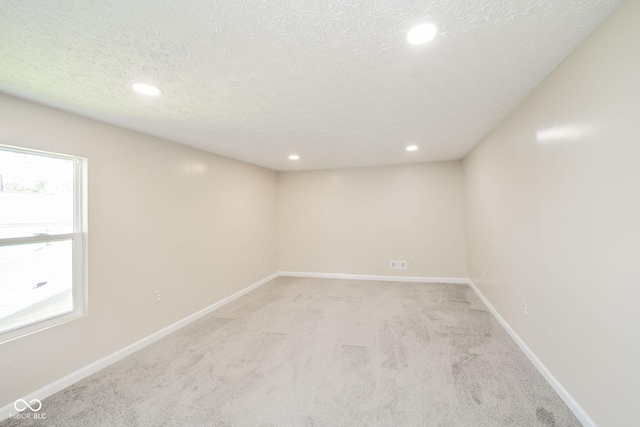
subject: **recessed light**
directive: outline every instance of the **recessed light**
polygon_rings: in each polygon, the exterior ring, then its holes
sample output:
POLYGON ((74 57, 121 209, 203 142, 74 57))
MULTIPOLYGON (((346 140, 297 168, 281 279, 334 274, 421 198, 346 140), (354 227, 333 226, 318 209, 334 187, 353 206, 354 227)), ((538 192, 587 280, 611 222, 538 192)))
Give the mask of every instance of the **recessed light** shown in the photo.
POLYGON ((432 40, 435 36, 437 32, 437 29, 435 25, 430 23, 424 23, 418 25, 414 27, 408 32, 407 37, 407 41, 412 44, 418 45, 426 43, 432 40))
POLYGON ((410 145, 412 146, 407 146, 406 149, 408 151, 416 151, 418 150, 418 146, 414 145, 410 145))
POLYGON ((162 90, 155 86, 149 84, 143 83, 133 83, 131 86, 132 89, 137 92, 145 95, 152 96, 157 96, 161 94, 162 94, 162 90))
POLYGON ((291 160, 297 160, 301 157, 298 155, 290 155, 289 158, 291 160))

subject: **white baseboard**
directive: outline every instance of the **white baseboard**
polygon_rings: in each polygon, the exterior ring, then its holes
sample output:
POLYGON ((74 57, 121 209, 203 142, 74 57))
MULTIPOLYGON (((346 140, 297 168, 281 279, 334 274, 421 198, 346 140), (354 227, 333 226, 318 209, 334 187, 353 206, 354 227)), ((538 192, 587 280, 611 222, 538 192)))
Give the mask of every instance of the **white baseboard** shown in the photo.
POLYGON ((468 281, 469 285, 493 315, 542 375, 583 425, 585 427, 597 427, 595 423, 584 410, 533 352, 491 304, 470 279, 468 281))
MULTIPOLYGON (((210 313, 279 276, 278 272, 269 276, 185 318, 130 345, 80 369, 23 397, 22 397, 27 403, 34 399, 42 400, 87 377, 147 346, 194 321, 210 313)), ((0 421, 7 419, 16 412, 13 402, 0 408, 0 421)))
POLYGON ((320 273, 280 271, 278 275, 283 276, 306 277, 315 278, 328 278, 343 279, 362 280, 383 281, 406 282, 435 283, 464 284, 468 284, 470 279, 464 278, 454 278, 432 277, 416 277, 394 276, 361 275, 355 274, 320 273))

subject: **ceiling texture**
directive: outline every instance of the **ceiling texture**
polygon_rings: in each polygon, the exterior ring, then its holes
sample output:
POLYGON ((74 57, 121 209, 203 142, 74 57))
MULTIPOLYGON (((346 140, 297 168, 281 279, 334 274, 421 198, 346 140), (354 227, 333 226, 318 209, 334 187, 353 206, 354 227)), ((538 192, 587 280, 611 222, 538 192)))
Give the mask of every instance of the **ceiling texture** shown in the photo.
POLYGON ((204 0, 1 0, 0 5, 0 91, 12 95, 275 170, 321 169, 410 163, 458 159, 464 156, 621 4, 622 0, 233 0, 218 1, 204 0), (406 33, 413 25, 432 21, 440 29, 432 42, 417 46, 406 43, 406 33), (155 99, 131 92, 132 82, 154 83, 165 92, 155 99), (406 145, 419 145, 419 151, 406 152, 406 145), (302 157, 297 162, 287 159, 294 152, 302 157))

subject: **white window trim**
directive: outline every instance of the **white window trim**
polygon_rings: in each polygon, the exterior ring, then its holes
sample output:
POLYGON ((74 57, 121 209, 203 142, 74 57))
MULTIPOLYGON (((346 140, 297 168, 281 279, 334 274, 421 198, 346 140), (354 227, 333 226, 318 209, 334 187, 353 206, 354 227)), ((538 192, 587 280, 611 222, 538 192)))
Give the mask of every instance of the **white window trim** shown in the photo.
POLYGON ((0 333, 0 344, 9 341, 85 316, 87 312, 87 261, 86 246, 87 236, 86 229, 87 225, 86 180, 86 159, 74 156, 69 156, 37 150, 26 149, 4 145, 0 145, 0 150, 33 155, 39 155, 73 161, 74 167, 74 221, 72 233, 51 235, 46 234, 13 238, 0 238, 0 246, 72 240, 72 288, 73 310, 67 313, 56 315, 13 328, 0 333))

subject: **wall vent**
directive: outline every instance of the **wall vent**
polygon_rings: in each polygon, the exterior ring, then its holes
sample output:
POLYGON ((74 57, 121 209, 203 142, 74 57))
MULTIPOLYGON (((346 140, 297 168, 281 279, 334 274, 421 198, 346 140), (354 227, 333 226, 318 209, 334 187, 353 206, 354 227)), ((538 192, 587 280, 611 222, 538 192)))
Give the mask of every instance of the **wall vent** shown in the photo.
POLYGON ((407 269, 407 261, 390 261, 390 268, 393 269, 407 269))

